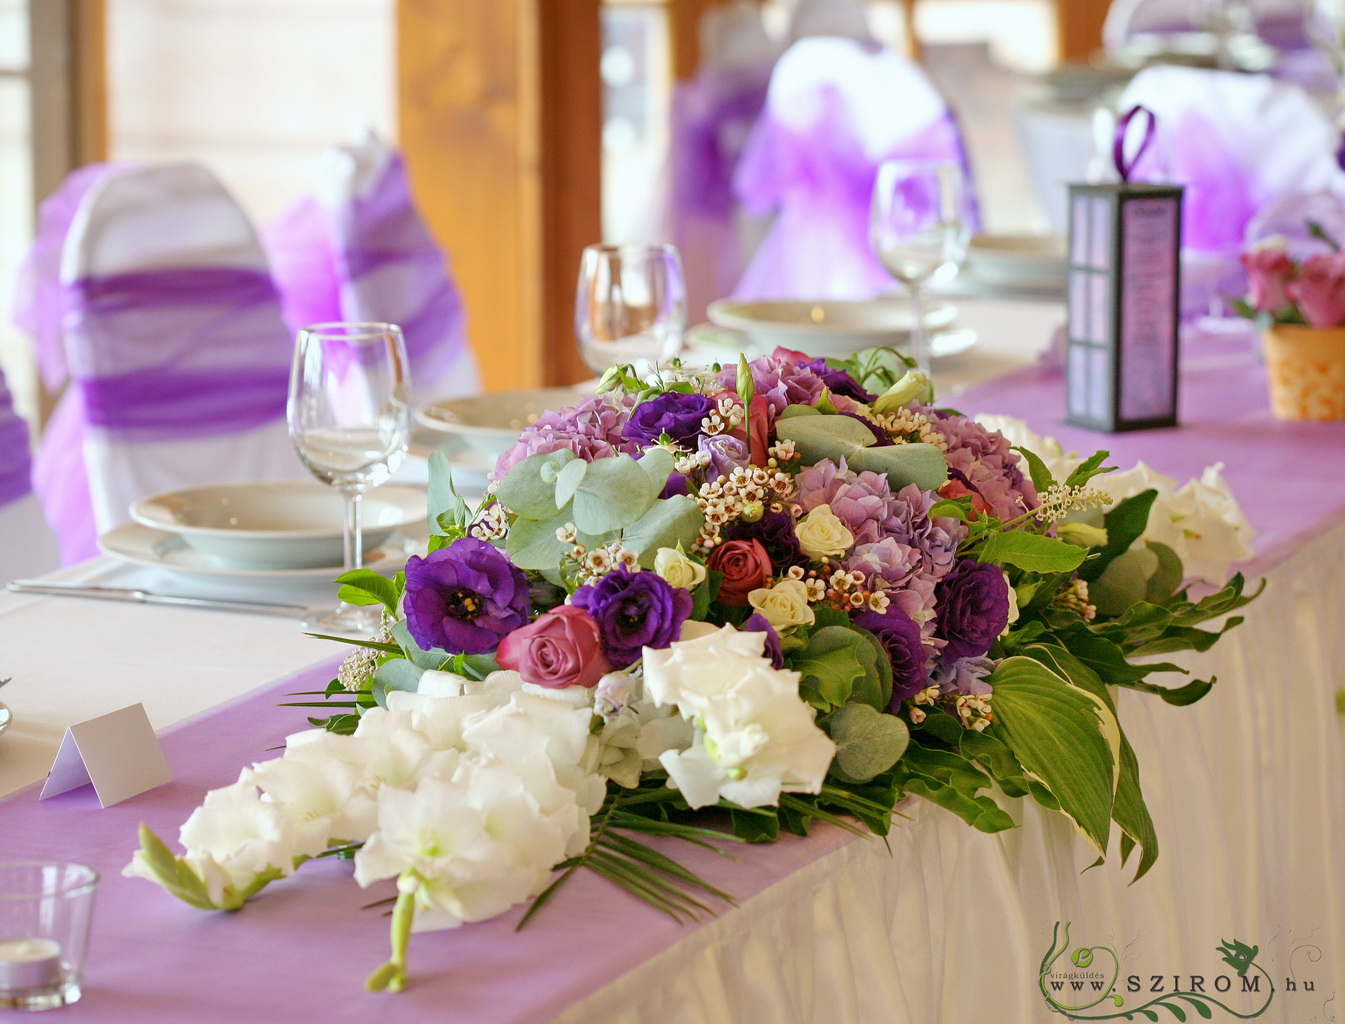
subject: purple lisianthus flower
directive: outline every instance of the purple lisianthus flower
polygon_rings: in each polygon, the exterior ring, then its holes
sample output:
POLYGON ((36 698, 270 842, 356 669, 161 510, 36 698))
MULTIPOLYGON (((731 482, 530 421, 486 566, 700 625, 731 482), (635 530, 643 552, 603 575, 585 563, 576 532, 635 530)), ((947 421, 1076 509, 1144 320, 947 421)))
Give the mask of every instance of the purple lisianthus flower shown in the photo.
POLYGON ((764 653, 771 661, 774 669, 782 669, 786 666, 778 634, 768 621, 765 616, 758 612, 749 617, 742 626, 742 631, 763 632, 766 636, 764 653))
POLYGON ((824 358, 818 358, 797 364, 800 368, 808 370, 820 377, 830 391, 834 394, 842 395, 864 403, 871 403, 877 397, 863 388, 845 371, 828 367, 824 358))
POLYGON ((740 519, 734 521, 722 528, 721 533, 727 540, 756 540, 760 542, 766 553, 775 572, 782 573, 791 566, 809 567, 810 559, 803 552, 795 532, 795 518, 787 512, 765 512, 758 521, 750 523, 740 519))
POLYGON ((528 623, 530 608, 530 586, 526 574, 509 560, 506 554, 489 543, 465 536, 423 557, 413 556, 407 561, 404 604, 408 632, 423 650, 442 650, 452 654, 481 654, 495 651, 503 637, 528 623))
POLYGON ((888 656, 893 672, 893 689, 890 706, 895 712, 903 701, 913 696, 929 685, 927 654, 919 625, 905 612, 894 605, 890 605, 883 612, 867 611, 853 617, 854 624, 874 634, 888 656))
POLYGON ((579 587, 570 598, 573 604, 588 611, 600 627, 604 652, 615 669, 626 668, 640 658, 642 647, 661 649, 678 639, 682 625, 692 612, 693 599, 689 590, 673 587, 654 572, 631 572, 623 565, 596 583, 579 587))
POLYGON ((963 558, 936 586, 937 635, 947 641, 941 653, 941 662, 946 663, 987 654, 996 639, 1007 626, 1009 611, 1008 584, 1003 571, 997 566, 963 558))
POLYGON ((978 696, 989 696, 993 691, 993 687, 984 679, 1000 664, 1000 660, 983 656, 958 659, 954 662, 937 664, 931 674, 931 683, 939 686, 942 694, 956 694, 978 696))
POLYGON ((746 442, 739 438, 724 433, 712 436, 702 436, 698 443, 699 451, 710 454, 710 463, 706 471, 706 478, 712 480, 721 477, 727 478, 735 469, 747 466, 750 462, 750 455, 746 442))
POLYGON ((679 444, 694 446, 694 440, 702 430, 702 420, 713 410, 710 399, 701 394, 670 391, 636 405, 622 431, 622 436, 627 440, 645 444, 654 444, 664 432, 679 444))

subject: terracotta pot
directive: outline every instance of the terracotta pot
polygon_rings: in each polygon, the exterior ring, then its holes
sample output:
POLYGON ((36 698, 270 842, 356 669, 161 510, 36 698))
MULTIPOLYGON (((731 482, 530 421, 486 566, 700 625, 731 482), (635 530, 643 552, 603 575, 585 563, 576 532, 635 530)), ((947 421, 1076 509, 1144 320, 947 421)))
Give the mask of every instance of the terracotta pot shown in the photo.
POLYGON ((1277 418, 1288 420, 1345 420, 1345 327, 1330 328, 1277 324, 1267 329, 1263 334, 1272 409, 1277 418))

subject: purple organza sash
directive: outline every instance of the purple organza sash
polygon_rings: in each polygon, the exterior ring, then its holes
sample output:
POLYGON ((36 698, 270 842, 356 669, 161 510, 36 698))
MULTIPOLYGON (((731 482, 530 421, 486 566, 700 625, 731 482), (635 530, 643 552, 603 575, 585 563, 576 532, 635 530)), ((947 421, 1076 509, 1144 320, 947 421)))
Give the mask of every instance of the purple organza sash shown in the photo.
POLYGON ((734 169, 747 132, 760 114, 765 104, 769 83, 770 65, 738 72, 705 73, 696 80, 679 85, 674 98, 672 155, 674 182, 673 198, 676 216, 731 217, 735 206, 732 181, 734 169), (742 128, 743 138, 732 139, 737 128, 742 128))
POLYGON ((72 376, 80 386, 88 423, 137 442, 207 437, 253 429, 284 415, 290 359, 289 335, 280 318, 276 291, 267 273, 244 268, 217 267, 145 271, 80 280, 67 287, 66 301, 72 376))
MULTIPOLYGON (((967 170, 966 156, 955 121, 948 112, 879 154, 867 152, 842 95, 830 86, 820 96, 821 113, 806 130, 797 130, 765 115, 757 124, 735 173, 734 189, 745 209, 757 217, 779 210, 780 215, 733 294, 740 298, 863 298, 892 289, 892 279, 872 251, 867 233, 873 184, 878 164, 889 158, 956 160, 967 170), (843 279, 847 294, 806 291, 826 279, 843 279), (832 239, 830 246, 816 242, 823 237, 832 239), (837 259, 845 262, 842 273, 837 259)), ((971 218, 976 231, 978 218, 973 205, 971 218)))
POLYGON ((445 268, 445 256, 429 232, 415 207, 403 158, 393 152, 370 189, 354 198, 347 212, 349 218, 339 226, 337 260, 347 287, 357 294, 361 318, 395 322, 402 327, 414 379, 438 381, 464 347, 463 325, 464 313, 459 292, 445 268))
POLYGON ((0 506, 6 505, 24 496, 32 491, 31 461, 28 430, 25 421, 17 415, 12 404, 12 398, 2 373, 0 373, 0 506))

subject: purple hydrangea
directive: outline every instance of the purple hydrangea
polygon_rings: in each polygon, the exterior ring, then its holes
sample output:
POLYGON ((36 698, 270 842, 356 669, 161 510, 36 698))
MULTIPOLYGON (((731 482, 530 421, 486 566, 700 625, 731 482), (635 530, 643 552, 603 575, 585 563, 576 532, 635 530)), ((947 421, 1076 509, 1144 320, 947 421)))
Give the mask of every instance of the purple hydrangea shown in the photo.
POLYGON ((954 694, 978 696, 988 696, 993 692, 993 688, 985 679, 1000 664, 999 660, 983 656, 958 659, 950 663, 939 663, 931 673, 931 683, 939 686, 942 694, 954 694))
POLYGON ((493 652, 505 635, 529 623, 530 587, 526 574, 511 562, 506 554, 489 543, 466 536, 424 557, 412 556, 406 566, 404 606, 408 631, 422 650, 442 650, 452 654, 479 654, 493 652))
POLYGON ((626 668, 640 658, 642 647, 665 648, 679 637, 682 625, 691 614, 693 601, 690 591, 675 587, 653 572, 631 572, 623 565, 596 583, 579 587, 570 598, 573 604, 588 611, 598 625, 602 636, 603 650, 615 669, 626 668))
POLYGON ((709 398, 701 394, 670 391, 636 405, 622 431, 622 438, 644 445, 656 443, 665 432, 677 443, 687 447, 694 447, 694 441, 701 432, 703 419, 712 411, 712 404, 709 398))
POLYGON ((512 467, 529 456, 567 449, 588 462, 622 453, 634 455, 639 449, 638 444, 623 437, 623 429, 629 416, 632 398, 612 393, 585 397, 575 405, 563 410, 545 412, 531 425, 523 430, 517 442, 497 459, 495 478, 501 480, 512 467))
POLYGON ((946 641, 939 659, 945 663, 985 655, 1008 624, 1009 606, 1008 583, 1002 569, 990 563, 979 563, 972 559, 962 559, 936 586, 937 635, 946 641))
POLYGON ((743 632, 763 632, 766 636, 764 652, 766 657, 770 659, 775 670, 785 668, 785 662, 779 636, 764 615, 758 612, 750 616, 741 627, 743 632))
POLYGON ((1018 455, 1011 450, 1009 441, 998 431, 990 431, 970 418, 915 405, 915 411, 923 413, 929 420, 932 428, 943 436, 947 444, 945 453, 951 479, 966 489, 962 492, 978 496, 989 513, 1004 521, 1016 518, 1041 504, 1031 480, 1021 471, 1018 455))
POLYGON ((854 624, 869 631, 877 638, 891 662, 893 674, 893 691, 890 705, 894 711, 900 708, 901 703, 929 685, 927 655, 920 626, 907 614, 894 604, 890 604, 884 612, 866 611, 853 617, 854 624))

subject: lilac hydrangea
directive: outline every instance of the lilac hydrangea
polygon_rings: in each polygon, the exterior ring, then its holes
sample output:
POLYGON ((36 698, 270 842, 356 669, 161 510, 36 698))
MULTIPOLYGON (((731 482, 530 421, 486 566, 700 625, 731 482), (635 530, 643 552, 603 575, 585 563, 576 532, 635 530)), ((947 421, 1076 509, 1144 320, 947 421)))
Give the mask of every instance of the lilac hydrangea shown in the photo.
POLYGON ((694 599, 688 589, 673 587, 654 572, 630 572, 623 564, 595 583, 578 587, 571 599, 573 604, 588 611, 600 628, 604 652, 615 669, 626 668, 640 658, 642 647, 665 648, 679 637, 682 625, 691 614, 694 599))
POLYGON ((994 689, 985 679, 1000 665, 1000 660, 984 656, 962 658, 948 663, 940 663, 935 666, 930 677, 931 684, 938 685, 942 694, 947 695, 952 694, 978 696, 989 696, 994 689))
POLYGON ((957 493, 969 493, 978 498, 986 511, 1004 521, 1016 518, 1040 505, 1040 501, 1030 478, 1021 471, 1018 455, 1011 450, 1009 441, 998 431, 991 431, 969 418, 927 407, 915 406, 915 411, 924 413, 934 430, 943 436, 947 444, 945 453, 951 480, 962 487, 952 489, 957 493))
POLYGON ((896 711, 903 701, 913 696, 929 685, 928 657, 920 626, 908 615, 895 605, 889 605, 884 612, 866 611, 853 617, 854 624, 872 633, 878 640, 891 662, 893 674, 893 690, 890 706, 896 711))
POLYGON ((634 455, 639 449, 639 445, 623 436, 623 430, 628 419, 634 398, 613 393, 585 397, 575 405, 560 411, 547 411, 521 433, 518 441, 498 458, 495 469, 495 479, 501 479, 513 466, 532 455, 568 449, 587 462, 621 453, 634 455))
MULTIPOLYGON (((823 379, 804 366, 795 365, 764 355, 749 363, 756 395, 762 396, 768 405, 772 422, 788 405, 814 405, 822 396, 825 385, 823 379)), ((717 379, 728 390, 737 390, 737 366, 729 366, 722 371, 717 379)))
POLYGON ((1002 569, 990 563, 979 563, 972 559, 962 559, 936 586, 937 634, 946 641, 939 660, 946 663, 987 654, 996 639, 1007 627, 1009 611, 1008 582, 1002 569))
POLYGON ((511 562, 505 553, 488 543, 466 536, 423 557, 411 556, 406 565, 404 605, 407 627, 413 639, 423 650, 442 650, 452 654, 482 654, 494 651, 505 636, 528 623, 530 610, 530 586, 526 574, 511 562))
POLYGON ((796 478, 797 492, 795 499, 806 512, 825 503, 853 534, 857 543, 844 564, 845 570, 862 572, 872 589, 915 593, 919 599, 918 605, 908 609, 919 624, 932 620, 935 584, 953 567, 958 546, 965 537, 965 525, 951 517, 929 517, 929 511, 937 497, 931 492, 923 492, 912 483, 894 495, 887 486, 885 474, 851 471, 843 464, 824 460, 802 471, 796 478))

